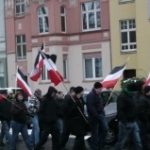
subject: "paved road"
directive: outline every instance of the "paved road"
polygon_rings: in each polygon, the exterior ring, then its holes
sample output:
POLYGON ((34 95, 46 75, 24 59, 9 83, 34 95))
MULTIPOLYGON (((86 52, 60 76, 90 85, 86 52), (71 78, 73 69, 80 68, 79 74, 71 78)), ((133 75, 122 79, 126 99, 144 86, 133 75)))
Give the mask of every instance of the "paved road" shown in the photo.
MULTIPOLYGON (((18 150, 27 150, 27 148, 26 148, 24 143, 21 137, 18 142, 17 149, 18 150)), ((68 149, 66 150, 72 150, 72 149, 74 142, 74 137, 70 137, 70 139, 69 140, 66 148, 68 149)), ((45 147, 45 150, 51 150, 51 138, 49 138, 47 142, 44 147, 45 147)), ((106 146, 108 147, 103 150, 114 150, 114 146, 106 146)), ((0 150, 10 150, 10 147, 9 149, 6 145, 5 147, 0 147, 0 150)), ((87 150, 91 150, 90 149, 88 145, 87 142, 85 142, 86 144, 87 150)))

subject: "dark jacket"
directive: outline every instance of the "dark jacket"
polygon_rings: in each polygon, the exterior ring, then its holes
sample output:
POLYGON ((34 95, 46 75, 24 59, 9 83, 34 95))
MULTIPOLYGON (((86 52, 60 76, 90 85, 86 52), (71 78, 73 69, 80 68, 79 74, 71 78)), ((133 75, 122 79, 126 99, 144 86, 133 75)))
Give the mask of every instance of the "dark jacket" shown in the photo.
POLYGON ((97 94, 94 89, 87 95, 87 101, 86 99, 87 105, 87 109, 89 117, 89 119, 96 120, 100 119, 99 118, 99 115, 102 114, 104 114, 104 106, 101 98, 100 95, 97 94))
POLYGON ((137 110, 136 106, 136 102, 133 96, 133 94, 129 94, 125 92, 120 92, 122 93, 118 96, 117 103, 117 117, 119 121, 126 122, 132 122, 136 120, 137 119, 136 108, 137 110))
POLYGON ((27 117, 28 113, 25 103, 24 105, 24 102, 21 102, 15 101, 13 105, 12 103, 11 114, 12 112, 12 119, 17 122, 20 123, 24 124, 27 123, 28 119, 28 115, 27 117))
POLYGON ((70 95, 67 95, 65 98, 65 105, 64 109, 65 117, 65 124, 67 124, 67 128, 69 128, 70 132, 75 135, 82 135, 86 134, 88 124, 87 123, 84 119, 82 115, 83 114, 85 118, 84 111, 84 102, 82 98, 78 99, 76 96, 72 99, 70 95), (81 114, 80 112, 81 110, 81 114))
POLYGON ((51 98, 47 99, 46 96, 41 102, 39 112, 39 119, 41 123, 48 124, 54 123, 58 120, 60 112, 59 111, 59 107, 56 101, 56 99, 51 98))

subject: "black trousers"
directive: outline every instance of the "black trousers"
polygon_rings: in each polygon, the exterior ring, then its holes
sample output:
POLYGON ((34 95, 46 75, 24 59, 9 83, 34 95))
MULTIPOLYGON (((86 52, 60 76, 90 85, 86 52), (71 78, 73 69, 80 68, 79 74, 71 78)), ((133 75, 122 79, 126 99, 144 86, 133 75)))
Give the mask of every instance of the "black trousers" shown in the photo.
POLYGON ((49 134, 51 134, 52 138, 52 150, 60 150, 60 135, 59 128, 57 124, 58 123, 55 123, 51 124, 42 124, 42 129, 40 135, 40 139, 39 143, 35 146, 35 150, 40 150, 43 145, 47 142, 49 134))

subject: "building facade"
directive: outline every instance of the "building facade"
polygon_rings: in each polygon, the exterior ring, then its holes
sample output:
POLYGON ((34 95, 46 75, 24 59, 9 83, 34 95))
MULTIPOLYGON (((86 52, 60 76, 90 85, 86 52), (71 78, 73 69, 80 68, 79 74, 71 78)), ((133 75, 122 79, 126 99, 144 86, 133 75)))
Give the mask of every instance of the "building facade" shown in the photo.
POLYGON ((0 3, 0 88, 5 87, 7 87, 7 68, 6 53, 6 45, 5 30, 5 17, 4 4, 4 0, 1 0, 0 3))
POLYGON ((147 77, 150 70, 149 55, 150 57, 149 49, 150 45, 149 43, 150 33, 149 29, 150 25, 150 19, 149 21, 150 13, 150 1, 148 0, 114 0, 109 2, 110 10, 110 18, 111 38, 112 60, 112 65, 113 67, 119 65, 126 63, 127 63, 127 69, 124 74, 125 78, 136 76, 139 77, 147 77))
MULTIPOLYGON (((17 65, 21 68, 23 72, 29 76, 33 68, 34 62, 37 54, 43 42, 44 44, 46 53, 51 54, 57 54, 57 59, 56 66, 64 78, 64 82, 58 85, 57 88, 65 92, 69 89, 70 86, 75 86, 80 85, 89 90, 91 89, 95 81, 101 81, 109 72, 111 68, 110 34, 109 25, 109 0, 94 0, 89 1, 85 0, 15 0, 14 2, 10 0, 6 0, 7 5, 6 18, 7 47, 8 64, 12 65, 8 65, 8 80, 9 86, 15 86, 15 79, 16 67, 17 65)), ((43 92, 47 91, 48 86, 53 85, 50 81, 47 76, 47 72, 43 71, 42 77, 38 82, 34 82, 28 79, 28 81, 34 91, 37 88, 41 88, 43 92)))

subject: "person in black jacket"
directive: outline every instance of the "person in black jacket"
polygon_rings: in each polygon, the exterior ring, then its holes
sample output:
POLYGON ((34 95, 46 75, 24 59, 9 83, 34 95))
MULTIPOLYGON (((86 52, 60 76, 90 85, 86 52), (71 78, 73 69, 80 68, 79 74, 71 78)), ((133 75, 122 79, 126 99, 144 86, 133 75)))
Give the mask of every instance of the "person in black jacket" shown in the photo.
POLYGON ((22 94, 21 92, 16 94, 16 99, 14 100, 16 100, 12 105, 11 114, 12 112, 12 137, 11 150, 16 150, 16 146, 19 132, 21 132, 22 135, 25 142, 27 146, 28 150, 32 150, 32 146, 29 140, 29 138, 27 130, 27 123, 28 119, 27 115, 29 115, 27 109, 26 105, 25 105, 24 101, 23 92, 22 94))
POLYGON ((140 135, 140 130, 137 121, 137 114, 136 110, 137 110, 136 100, 134 97, 134 91, 137 87, 137 86, 134 81, 133 83, 129 81, 124 81, 124 85, 126 82, 126 84, 124 87, 122 83, 122 89, 121 93, 118 97, 117 102, 117 116, 119 123, 119 127, 118 140, 116 146, 116 150, 122 150, 124 147, 126 142, 129 137, 130 136, 131 136, 133 141, 134 147, 135 150, 142 150, 143 148, 140 135), (127 83, 128 82, 130 83, 127 83))
POLYGON ((64 118, 65 118, 64 122, 64 126, 65 126, 62 138, 61 145, 62 150, 64 149, 67 142, 70 134, 72 134, 76 136, 75 142, 73 148, 73 150, 85 150, 84 136, 86 132, 86 129, 87 121, 84 114, 84 103, 82 98, 84 89, 80 86, 78 86, 73 89, 75 94, 73 95, 67 95, 65 98, 65 108, 64 112, 65 112, 64 118))
POLYGON ((90 145, 92 150, 98 150, 103 149, 103 147, 105 143, 106 135, 107 135, 108 127, 105 116, 104 107, 103 102, 100 96, 100 95, 102 88, 102 84, 99 82, 95 82, 92 90, 87 96, 87 110, 89 118, 89 120, 91 128, 91 140, 90 138, 89 143, 90 145))
POLYGON ((48 135, 51 134, 52 136, 52 150, 58 150, 60 149, 59 140, 60 135, 59 128, 57 124, 59 116, 59 107, 56 100, 56 95, 57 91, 54 87, 50 86, 47 93, 46 94, 41 102, 41 103, 39 111, 39 119, 41 131, 39 143, 36 145, 35 150, 40 150, 41 148, 46 142, 48 138, 48 135))
POLYGON ((137 114, 139 126, 140 128, 142 141, 143 145, 143 149, 146 150, 150 150, 150 142, 149 144, 150 138, 150 86, 145 86, 143 90, 143 94, 139 97, 139 99, 137 103, 137 114))

